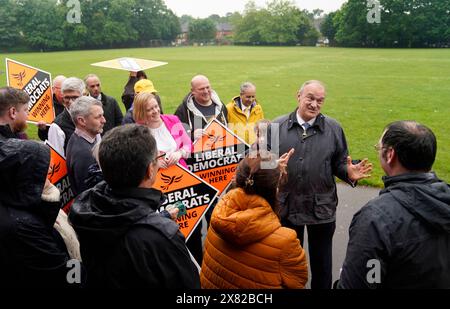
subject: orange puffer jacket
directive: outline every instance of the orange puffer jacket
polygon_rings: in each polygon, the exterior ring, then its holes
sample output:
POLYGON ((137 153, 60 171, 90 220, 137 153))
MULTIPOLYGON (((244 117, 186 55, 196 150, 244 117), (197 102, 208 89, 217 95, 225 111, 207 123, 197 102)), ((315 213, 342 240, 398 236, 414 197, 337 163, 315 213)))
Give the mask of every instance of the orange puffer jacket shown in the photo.
POLYGON ((294 230, 282 227, 278 218, 266 200, 257 195, 249 195, 239 188, 231 191, 224 196, 215 207, 206 239, 204 257, 201 270, 201 288, 216 288, 225 289, 236 288, 255 289, 262 288, 266 289, 275 288, 304 288, 308 278, 308 271, 306 257, 294 230))

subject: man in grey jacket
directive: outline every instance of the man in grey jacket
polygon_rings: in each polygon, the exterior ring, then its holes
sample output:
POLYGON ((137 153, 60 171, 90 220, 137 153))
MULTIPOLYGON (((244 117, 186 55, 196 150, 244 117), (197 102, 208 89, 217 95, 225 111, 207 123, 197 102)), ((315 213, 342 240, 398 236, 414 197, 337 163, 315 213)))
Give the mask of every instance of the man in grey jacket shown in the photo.
MULTIPOLYGON (((353 164, 348 152, 345 136, 342 128, 335 120, 320 113, 326 94, 324 85, 319 81, 312 80, 304 83, 297 94, 298 108, 292 113, 275 119, 271 127, 272 138, 279 137, 279 153, 285 153, 294 147, 295 151, 288 164, 288 182, 281 187, 279 196, 280 200, 282 225, 295 229, 302 246, 305 225, 308 230, 308 242, 312 276, 311 288, 316 289, 331 289, 332 275, 332 240, 335 229, 335 213, 338 200, 336 191, 335 176, 354 186, 359 179, 368 177, 372 167, 365 159, 357 164, 353 164)), ((272 151, 276 151, 277 145, 270 145, 272 151)))

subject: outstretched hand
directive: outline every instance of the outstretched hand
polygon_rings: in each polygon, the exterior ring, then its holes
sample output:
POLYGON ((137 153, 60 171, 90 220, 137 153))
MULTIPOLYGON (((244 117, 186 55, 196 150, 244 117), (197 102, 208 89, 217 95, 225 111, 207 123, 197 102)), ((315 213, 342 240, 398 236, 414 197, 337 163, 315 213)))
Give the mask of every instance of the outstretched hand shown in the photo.
POLYGON ((369 162, 367 158, 363 159, 362 161, 357 164, 353 164, 350 156, 348 156, 347 159, 347 170, 348 178, 353 181, 357 181, 361 179, 371 177, 370 173, 372 170, 373 165, 369 162))

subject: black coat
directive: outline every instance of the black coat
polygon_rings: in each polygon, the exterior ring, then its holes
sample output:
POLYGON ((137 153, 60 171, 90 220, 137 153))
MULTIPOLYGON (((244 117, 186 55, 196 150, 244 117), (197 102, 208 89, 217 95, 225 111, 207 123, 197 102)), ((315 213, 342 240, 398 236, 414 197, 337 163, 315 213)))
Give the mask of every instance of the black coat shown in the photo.
POLYGON ((64 152, 65 154, 67 148, 68 142, 70 138, 75 130, 75 125, 73 122, 69 112, 67 109, 63 109, 65 110, 55 118, 54 123, 59 126, 59 128, 63 131, 65 135, 64 146, 64 152))
POLYGON ((63 240, 53 227, 59 211, 60 202, 51 203, 42 201, 41 197, 50 161, 49 147, 37 142, 13 139, 0 141, 0 279, 0 286, 13 287, 63 287, 68 285, 66 278, 68 272, 67 261, 70 259, 63 240))
MULTIPOLYGON (((279 200, 282 207, 281 216, 283 220, 287 220, 292 225, 318 224, 334 222, 336 217, 336 209, 338 201, 335 180, 335 176, 344 181, 349 182, 347 175, 347 160, 348 153, 345 135, 343 130, 337 121, 321 114, 318 115, 313 125, 305 133, 303 128, 297 121, 296 112, 275 119, 272 123, 270 133, 275 135, 273 140, 279 143, 279 149, 276 144, 268 146, 273 151, 279 150, 280 156, 294 147, 295 151, 288 163, 288 182, 280 188, 279 200)), ((273 141, 270 136, 267 141, 273 141)))
POLYGON ((102 135, 103 135, 107 132, 113 128, 122 124, 123 116, 122 111, 121 111, 117 101, 112 97, 108 96, 103 93, 101 93, 101 100, 103 108, 104 116, 106 122, 103 128, 103 132, 102 135))
POLYGON ((8 125, 0 125, 0 140, 5 139, 15 138, 19 139, 21 137, 17 134, 12 132, 11 127, 8 125))
POLYGON ((360 211, 355 214, 350 227, 350 237, 345 260, 343 265, 339 287, 344 288, 412 288, 417 289, 440 288, 450 289, 450 186, 440 180, 432 173, 423 174, 407 174, 384 178, 385 189, 380 192, 380 196, 367 203, 360 211), (376 273, 379 269, 378 278, 376 273))
POLYGON ((185 240, 176 223, 156 212, 160 205, 162 196, 161 192, 153 189, 136 188, 124 190, 112 190, 105 182, 101 182, 93 188, 84 192, 76 198, 71 208, 69 218, 79 236, 82 259, 87 271, 87 286, 98 288, 182 288, 187 289, 200 288, 199 275, 197 270, 191 261, 185 245, 185 240))

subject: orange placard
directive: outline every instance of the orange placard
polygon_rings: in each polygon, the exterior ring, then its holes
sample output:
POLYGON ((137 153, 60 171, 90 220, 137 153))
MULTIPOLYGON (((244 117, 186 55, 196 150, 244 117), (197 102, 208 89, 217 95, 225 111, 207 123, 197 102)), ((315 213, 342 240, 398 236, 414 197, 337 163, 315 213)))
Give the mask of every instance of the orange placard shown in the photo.
POLYGON ((51 74, 47 72, 10 59, 6 58, 7 84, 11 87, 18 89, 23 90, 28 94, 30 98, 28 112, 29 110, 28 121, 35 123, 43 121, 48 124, 52 123, 55 117, 53 105, 53 96, 51 86, 51 74))
POLYGON ((178 164, 172 166, 167 169, 159 169, 153 188, 162 191, 167 197, 166 201, 161 205, 161 210, 178 202, 182 202, 186 207, 187 212, 176 220, 180 229, 187 241, 195 228, 200 222, 202 218, 218 194, 218 190, 211 186, 201 179, 178 164))
POLYGON ((238 164, 244 157, 250 146, 221 123, 215 119, 205 127, 206 135, 194 142, 194 149, 192 155, 187 160, 189 170, 214 187, 219 190, 219 195, 223 193, 229 185, 235 173, 238 164))
POLYGON ((65 158, 56 151, 47 140, 46 143, 49 146, 51 154, 50 164, 49 171, 47 177, 51 183, 55 185, 59 190, 61 194, 61 208, 67 213, 68 213, 72 204, 74 199, 74 195, 72 191, 68 174, 66 162, 65 158))

